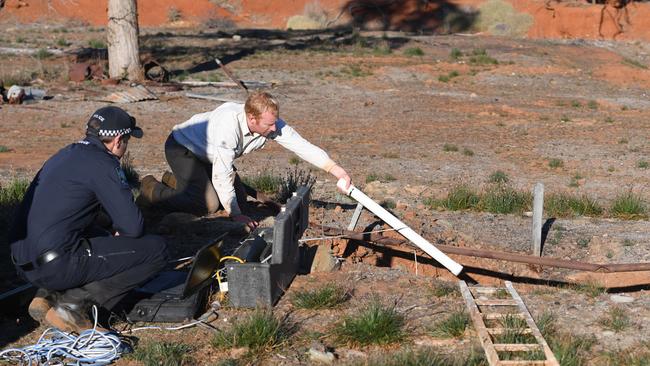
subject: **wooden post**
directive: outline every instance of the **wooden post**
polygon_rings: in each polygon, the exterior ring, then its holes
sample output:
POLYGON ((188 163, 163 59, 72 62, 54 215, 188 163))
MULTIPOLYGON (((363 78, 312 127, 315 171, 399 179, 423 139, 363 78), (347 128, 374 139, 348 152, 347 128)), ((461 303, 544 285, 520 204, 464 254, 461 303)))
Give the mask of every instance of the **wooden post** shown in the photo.
POLYGON ((541 252, 542 222, 543 208, 544 196, 544 185, 541 183, 537 183, 534 188, 533 216, 532 234, 533 254, 535 256, 541 256, 541 252))
POLYGON ((138 39, 139 31, 138 24, 137 5, 136 0, 108 0, 108 21, 107 34, 109 66, 109 76, 112 78, 122 79, 123 78, 133 81, 141 80, 143 75, 139 57, 139 43, 138 39))

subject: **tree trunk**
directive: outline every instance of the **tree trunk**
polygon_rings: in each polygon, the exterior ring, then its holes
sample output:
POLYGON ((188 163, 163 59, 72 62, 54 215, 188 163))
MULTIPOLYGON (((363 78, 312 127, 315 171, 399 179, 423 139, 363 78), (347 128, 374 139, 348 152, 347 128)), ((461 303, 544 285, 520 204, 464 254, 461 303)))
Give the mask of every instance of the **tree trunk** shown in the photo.
POLYGON ((121 79, 125 78, 132 81, 141 80, 143 75, 139 57, 139 43, 138 38, 139 32, 136 0, 108 0, 108 21, 107 34, 109 66, 109 77, 121 79))

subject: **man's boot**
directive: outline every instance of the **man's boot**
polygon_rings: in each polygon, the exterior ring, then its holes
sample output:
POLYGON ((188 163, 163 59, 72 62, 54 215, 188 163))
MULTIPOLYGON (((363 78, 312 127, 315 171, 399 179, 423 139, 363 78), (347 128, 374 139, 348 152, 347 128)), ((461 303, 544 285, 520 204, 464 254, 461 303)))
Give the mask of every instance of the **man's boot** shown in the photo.
MULTIPOLYGON (((69 333, 75 332, 79 334, 85 330, 92 329, 94 324, 90 319, 86 311, 83 306, 76 304, 57 304, 48 310, 44 320, 49 326, 54 327, 62 331, 69 333)), ((102 328, 98 328, 99 331, 107 331, 102 328)))
POLYGON ((28 308, 28 312, 30 316, 36 321, 42 324, 48 311, 53 307, 53 303, 50 294, 47 290, 41 288, 38 289, 34 298, 31 302, 28 308))
POLYGON ((169 171, 165 171, 163 174, 161 179, 163 184, 173 189, 176 189, 176 183, 177 185, 176 179, 173 173, 169 171))
POLYGON ((161 183, 152 175, 147 175, 143 177, 140 183, 140 194, 139 199, 143 201, 143 203, 150 205, 155 204, 154 193, 156 186, 161 183))

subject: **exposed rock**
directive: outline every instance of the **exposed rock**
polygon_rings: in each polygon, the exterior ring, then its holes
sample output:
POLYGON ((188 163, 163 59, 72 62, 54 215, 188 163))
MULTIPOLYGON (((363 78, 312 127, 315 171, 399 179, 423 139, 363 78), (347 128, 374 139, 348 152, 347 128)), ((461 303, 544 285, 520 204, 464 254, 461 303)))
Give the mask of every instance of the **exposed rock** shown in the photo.
POLYGON ((635 301, 635 299, 634 298, 630 296, 613 294, 613 295, 610 296, 610 300, 615 303, 630 303, 635 301))
POLYGON ((340 264, 334 256, 331 249, 330 249, 329 245, 321 245, 317 248, 311 268, 311 272, 331 272, 340 269, 340 264))

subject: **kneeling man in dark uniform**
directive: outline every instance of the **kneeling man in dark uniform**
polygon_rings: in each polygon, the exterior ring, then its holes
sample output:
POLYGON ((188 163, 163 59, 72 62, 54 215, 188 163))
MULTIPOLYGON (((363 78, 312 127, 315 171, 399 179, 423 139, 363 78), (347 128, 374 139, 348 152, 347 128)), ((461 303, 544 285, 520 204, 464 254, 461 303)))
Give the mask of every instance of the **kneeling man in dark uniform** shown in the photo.
POLYGON ((132 116, 120 108, 109 106, 97 110, 88 121, 85 138, 62 149, 47 160, 30 185, 18 210, 9 239, 13 260, 19 273, 40 290, 28 308, 30 315, 36 320, 68 332, 80 332, 93 326, 89 316, 90 304, 96 304, 110 311, 128 291, 145 282, 162 269, 167 262, 166 243, 162 237, 143 234, 143 216, 134 202, 132 193, 120 164, 120 160, 126 151, 131 137, 140 138, 143 134, 132 116), (107 230, 96 226, 98 217, 105 213, 112 221, 107 230))

